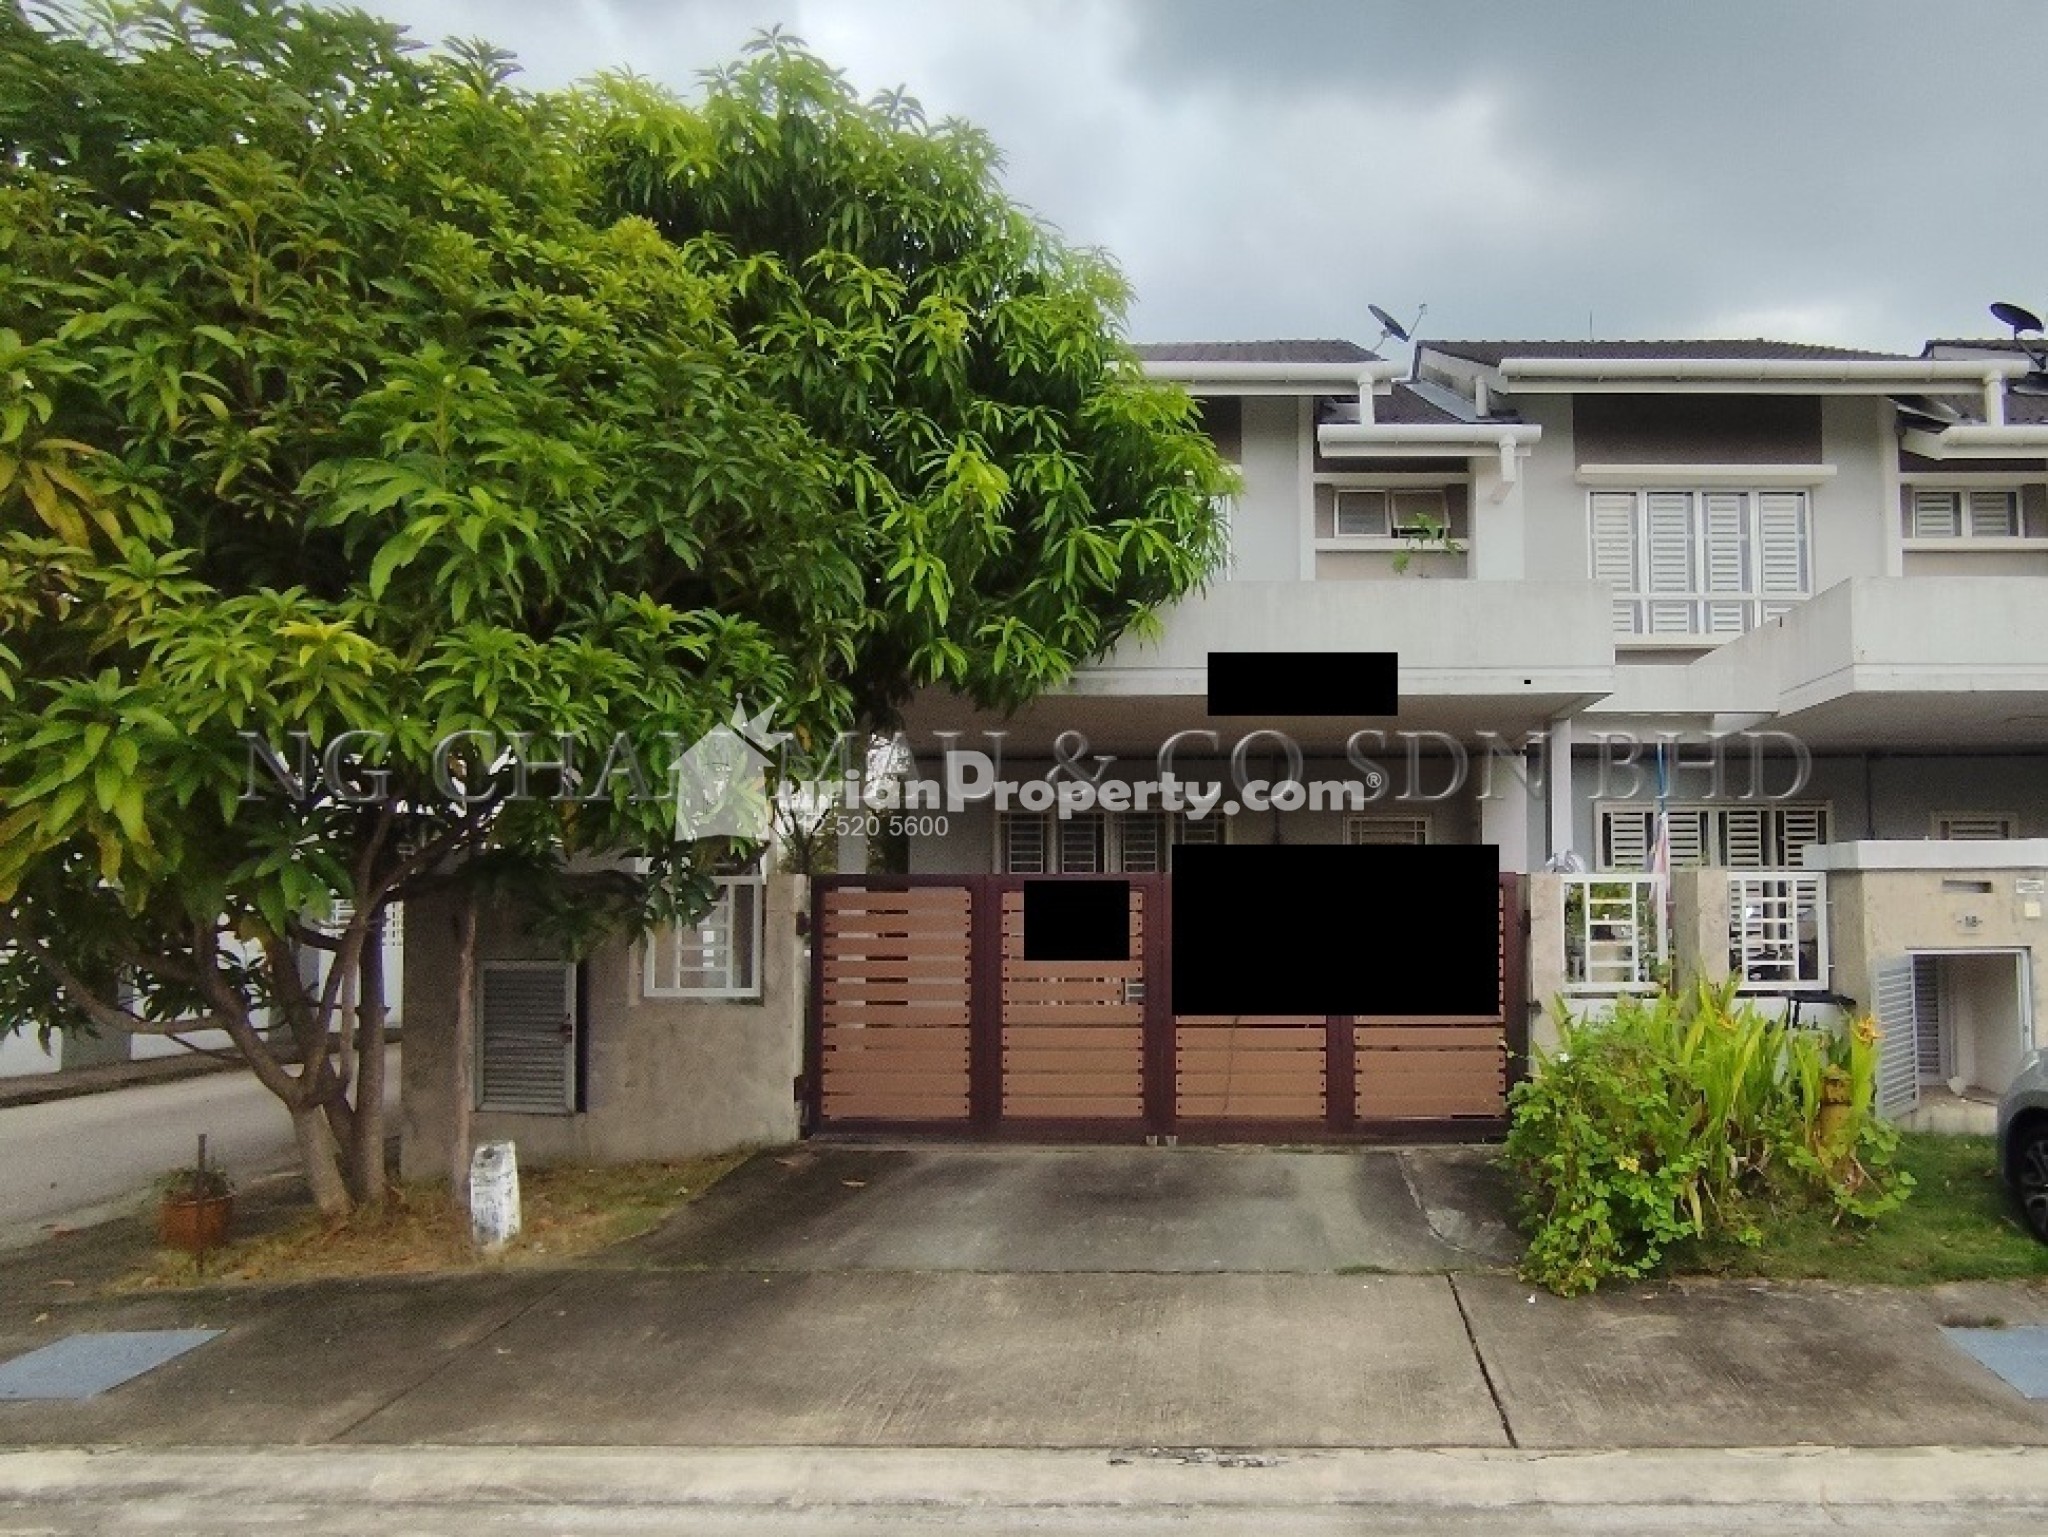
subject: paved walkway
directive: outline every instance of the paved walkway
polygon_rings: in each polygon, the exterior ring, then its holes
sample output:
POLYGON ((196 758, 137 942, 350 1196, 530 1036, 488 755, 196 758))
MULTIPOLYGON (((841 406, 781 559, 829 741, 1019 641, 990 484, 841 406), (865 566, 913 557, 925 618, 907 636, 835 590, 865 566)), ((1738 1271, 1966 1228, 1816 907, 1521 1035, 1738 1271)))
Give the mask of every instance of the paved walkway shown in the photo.
POLYGON ((98 1235, 8 1257, 0 1299, 0 1358, 85 1328, 225 1327, 222 1338, 95 1401, 0 1405, 0 1444, 350 1444, 938 1447, 1647 1448, 1783 1444, 2048 1446, 2048 1415, 1946 1343, 1943 1322, 2048 1323, 2048 1290, 2020 1285, 1907 1290, 1724 1283, 1647 1287, 1567 1302, 1530 1292, 1479 1239, 1498 1234, 1483 1157, 1451 1151, 807 1150, 757 1159, 663 1229, 586 1267, 103 1299, 92 1294, 113 1240, 98 1235))

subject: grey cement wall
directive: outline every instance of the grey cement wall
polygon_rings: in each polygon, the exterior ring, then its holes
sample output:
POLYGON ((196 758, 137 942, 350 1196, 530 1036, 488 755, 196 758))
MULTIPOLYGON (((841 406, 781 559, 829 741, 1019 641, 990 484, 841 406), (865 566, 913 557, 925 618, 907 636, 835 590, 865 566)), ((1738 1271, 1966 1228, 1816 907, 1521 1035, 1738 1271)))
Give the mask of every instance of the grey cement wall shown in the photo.
MULTIPOLYGON (((1877 753, 1815 756, 1808 785, 1790 799, 1828 804, 1834 840, 1869 838, 1907 840, 1931 838, 1936 814, 2008 814, 2017 816, 2019 837, 2048 837, 2048 754, 1942 755, 1877 753)), ((1590 754, 1580 753, 1574 759, 1573 847, 1591 861, 1596 851, 1597 762, 1590 754)), ((1702 800, 1703 777, 1690 770, 1674 774, 1671 794, 1674 801, 1702 800)), ((1741 790, 1747 779, 1747 752, 1731 748, 1729 792, 1741 790)), ((1772 794, 1785 787, 1788 777, 1774 766, 1766 770, 1765 789, 1772 794)), ((1652 799, 1655 791, 1646 789, 1637 799, 1652 799)))
POLYGON ((1692 463, 1769 464, 1816 463, 1822 459, 1822 402, 1816 397, 1720 394, 1652 395, 1588 393, 1571 397, 1577 463, 1660 464, 1692 463))
MULTIPOLYGON (((767 881, 761 998, 747 1001, 685 1001, 642 997, 642 951, 638 944, 608 943, 584 962, 588 1072, 584 1109, 574 1115, 475 1113, 475 1140, 511 1139, 525 1164, 673 1159, 793 1141, 799 1130, 794 1085, 802 1065, 802 1033, 808 977, 797 919, 808 905, 806 880, 778 874, 767 881)), ((456 962, 453 906, 437 898, 417 903, 409 913, 400 1159, 407 1178, 436 1176, 448 1168, 456 962)), ((526 932, 517 911, 501 904, 479 915, 478 961, 555 959, 553 952, 526 932)))

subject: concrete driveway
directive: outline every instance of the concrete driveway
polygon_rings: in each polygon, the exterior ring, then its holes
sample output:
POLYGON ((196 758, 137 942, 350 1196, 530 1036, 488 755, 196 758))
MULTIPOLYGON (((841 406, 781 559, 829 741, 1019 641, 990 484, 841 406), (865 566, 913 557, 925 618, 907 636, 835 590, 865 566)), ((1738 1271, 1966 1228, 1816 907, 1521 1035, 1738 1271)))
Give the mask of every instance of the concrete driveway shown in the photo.
POLYGON ((1340 1272, 1436 1273, 1512 1266, 1518 1251, 1491 1148, 1333 1149, 933 1147, 890 1149, 815 1145, 755 1160, 668 1226, 619 1256, 623 1263, 843 1272, 1334 1274, 1340 1272))
POLYGON ((1968 1320, 2048 1325, 2048 1288, 2012 1284, 1918 1290, 1691 1282, 1625 1288, 1567 1302, 1534 1293, 1489 1253, 1502 1213, 1483 1151, 807 1147, 758 1157, 654 1234, 575 1267, 100 1298, 54 1243, 0 1257, 0 1360, 81 1329, 222 1328, 223 1336, 121 1388, 78 1403, 0 1403, 0 1444, 373 1444, 908 1448, 1458 1448, 1542 1450, 1779 1445, 2048 1446, 2048 1407, 2024 1398, 1944 1338, 1940 1326, 1968 1320))

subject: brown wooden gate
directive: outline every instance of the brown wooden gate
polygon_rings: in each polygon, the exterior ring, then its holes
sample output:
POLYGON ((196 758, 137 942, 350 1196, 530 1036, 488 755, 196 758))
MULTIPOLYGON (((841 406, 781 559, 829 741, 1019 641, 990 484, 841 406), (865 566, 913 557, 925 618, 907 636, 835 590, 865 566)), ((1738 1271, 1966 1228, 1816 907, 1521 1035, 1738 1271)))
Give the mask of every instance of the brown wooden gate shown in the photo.
POLYGON ((1507 1091, 1527 1049, 1521 876, 1501 878, 1498 1014, 1472 1017, 1176 1016, 1171 1012, 1169 883, 1164 876, 1092 877, 955 876, 818 878, 814 883, 811 1008, 805 1087, 810 1130, 822 1132, 1002 1136, 1032 1139, 1332 1140, 1499 1132, 1507 1091), (1119 880, 1131 889, 1128 960, 1026 960, 1022 938, 1025 883, 1119 880))

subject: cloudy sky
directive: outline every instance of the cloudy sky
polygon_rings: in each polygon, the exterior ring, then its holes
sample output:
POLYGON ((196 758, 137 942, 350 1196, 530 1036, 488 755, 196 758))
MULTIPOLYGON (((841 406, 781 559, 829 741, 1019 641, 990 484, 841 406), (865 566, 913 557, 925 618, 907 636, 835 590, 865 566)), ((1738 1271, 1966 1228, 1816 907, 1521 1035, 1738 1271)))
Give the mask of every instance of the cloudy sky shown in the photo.
POLYGON ((2048 127, 2034 82, 2048 47, 2048 7, 2035 0, 1568 0, 950 0, 367 0, 423 37, 481 35, 517 51, 534 86, 625 65, 688 92, 699 70, 733 55, 755 29, 779 21, 867 90, 906 85, 931 114, 974 119, 1005 148, 1010 190, 1074 240, 1111 249, 1135 284, 1138 340, 1378 335, 1365 305, 1375 301, 1439 337, 1749 335, 1915 350, 1926 336, 1987 334, 1989 299, 2048 304, 2048 127))

